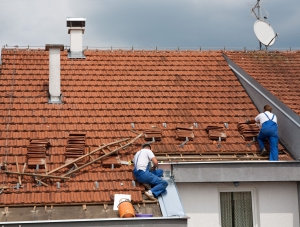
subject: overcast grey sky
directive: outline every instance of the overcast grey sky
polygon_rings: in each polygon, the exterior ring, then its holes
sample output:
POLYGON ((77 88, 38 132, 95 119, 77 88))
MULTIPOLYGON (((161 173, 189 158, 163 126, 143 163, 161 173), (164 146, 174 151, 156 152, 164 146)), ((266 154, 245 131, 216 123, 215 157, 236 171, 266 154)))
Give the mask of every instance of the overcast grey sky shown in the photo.
MULTIPOLYGON (((252 7, 256 4, 256 0, 0 0, 0 14, 1 46, 5 45, 12 46, 39 46, 43 47, 47 44, 59 44, 70 45, 70 39, 66 25, 66 17, 86 17, 86 29, 83 38, 83 46, 98 47, 130 48, 132 46, 137 49, 149 49, 157 47, 161 49, 178 49, 189 49, 202 47, 204 49, 218 49, 226 47, 226 49, 254 49, 259 47, 258 42, 253 30, 253 25, 256 20, 250 13, 252 7)), ((261 6, 268 11, 269 15, 267 21, 279 35, 272 49, 300 49, 300 0, 261 0, 261 6)))

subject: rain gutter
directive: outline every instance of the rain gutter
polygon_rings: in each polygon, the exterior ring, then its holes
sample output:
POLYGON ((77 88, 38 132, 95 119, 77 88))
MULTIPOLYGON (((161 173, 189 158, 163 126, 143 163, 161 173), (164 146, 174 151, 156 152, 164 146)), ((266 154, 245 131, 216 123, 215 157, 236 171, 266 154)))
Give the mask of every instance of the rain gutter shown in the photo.
POLYGON ((5 222, 0 222, 1 227, 10 227, 14 226, 19 227, 30 227, 34 226, 45 227, 58 227, 62 226, 67 227, 76 227, 83 226, 87 227, 91 226, 96 227, 94 226, 109 227, 121 227, 119 226, 127 227, 136 226, 151 227, 155 226, 170 227, 176 226, 177 227, 187 227, 187 221, 188 217, 182 217, 176 216, 178 217, 168 217, 146 218, 123 218, 125 219, 117 218, 91 219, 83 219, 61 220, 54 220, 32 221, 5 222))

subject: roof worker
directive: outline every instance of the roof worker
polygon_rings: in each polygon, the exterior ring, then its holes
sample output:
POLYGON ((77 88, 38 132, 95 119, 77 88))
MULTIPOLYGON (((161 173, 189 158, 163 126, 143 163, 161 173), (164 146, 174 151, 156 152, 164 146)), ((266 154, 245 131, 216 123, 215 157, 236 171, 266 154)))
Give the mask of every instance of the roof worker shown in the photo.
POLYGON ((246 123, 252 123, 259 122, 260 124, 260 131, 257 137, 258 142, 260 147, 260 155, 263 156, 267 154, 267 152, 265 148, 264 142, 268 137, 270 148, 270 153, 269 160, 272 161, 278 161, 278 134, 277 119, 276 115, 272 114, 272 110, 271 106, 265 104, 264 108, 264 112, 259 114, 255 118, 255 120, 247 120, 246 123))
POLYGON ((133 173, 138 182, 145 184, 151 185, 151 189, 145 192, 145 194, 149 199, 154 200, 163 192, 167 190, 166 189, 168 185, 167 181, 161 178, 163 175, 163 170, 161 169, 157 169, 158 165, 158 162, 156 158, 151 149, 151 148, 150 144, 143 144, 142 149, 135 154, 134 159, 134 168, 133 173), (151 160, 153 164, 153 167, 151 167, 151 160))

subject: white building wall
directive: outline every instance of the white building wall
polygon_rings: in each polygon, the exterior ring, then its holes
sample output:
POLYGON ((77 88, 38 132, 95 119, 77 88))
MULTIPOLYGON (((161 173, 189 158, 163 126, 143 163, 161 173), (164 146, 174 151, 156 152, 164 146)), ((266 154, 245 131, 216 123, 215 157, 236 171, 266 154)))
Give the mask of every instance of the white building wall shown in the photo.
POLYGON ((188 221, 188 227, 216 227, 221 226, 220 217, 220 208, 219 195, 220 191, 235 191, 244 190, 253 192, 254 227, 299 227, 299 216, 298 199, 297 182, 264 182, 246 183, 240 182, 238 187, 235 187, 233 183, 176 183, 186 215, 190 217, 188 221))
POLYGON ((262 227, 267 226, 272 226, 299 227, 299 219, 297 185, 297 183, 288 182, 278 183, 261 183, 259 186, 259 190, 260 212, 260 219, 262 227))

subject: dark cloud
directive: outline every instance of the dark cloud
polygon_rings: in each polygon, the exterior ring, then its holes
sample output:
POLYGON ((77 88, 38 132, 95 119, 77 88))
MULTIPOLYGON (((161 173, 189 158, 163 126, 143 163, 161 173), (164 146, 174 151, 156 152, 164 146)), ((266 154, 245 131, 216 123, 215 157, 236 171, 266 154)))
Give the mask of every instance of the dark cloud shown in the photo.
MULTIPOLYGON (((66 22, 66 17, 86 17, 86 29, 83 39, 83 45, 91 47, 112 47, 128 48, 132 46, 143 49, 160 48, 175 48, 179 47, 189 49, 198 47, 216 49, 225 47, 235 49, 240 49, 244 47, 251 49, 258 48, 258 42, 253 31, 253 25, 256 19, 251 16, 250 11, 257 1, 239 0, 213 0, 207 1, 193 0, 85 0, 26 0, 0 0, 0 28, 2 32, 2 44, 25 46, 25 45, 38 46, 43 46, 47 43, 61 43, 69 46, 70 39, 67 33, 66 22)), ((266 2, 264 7, 270 13, 268 21, 280 35, 272 48, 276 49, 293 47, 300 48, 300 26, 298 20, 300 16, 300 0, 278 1, 266 2)))

